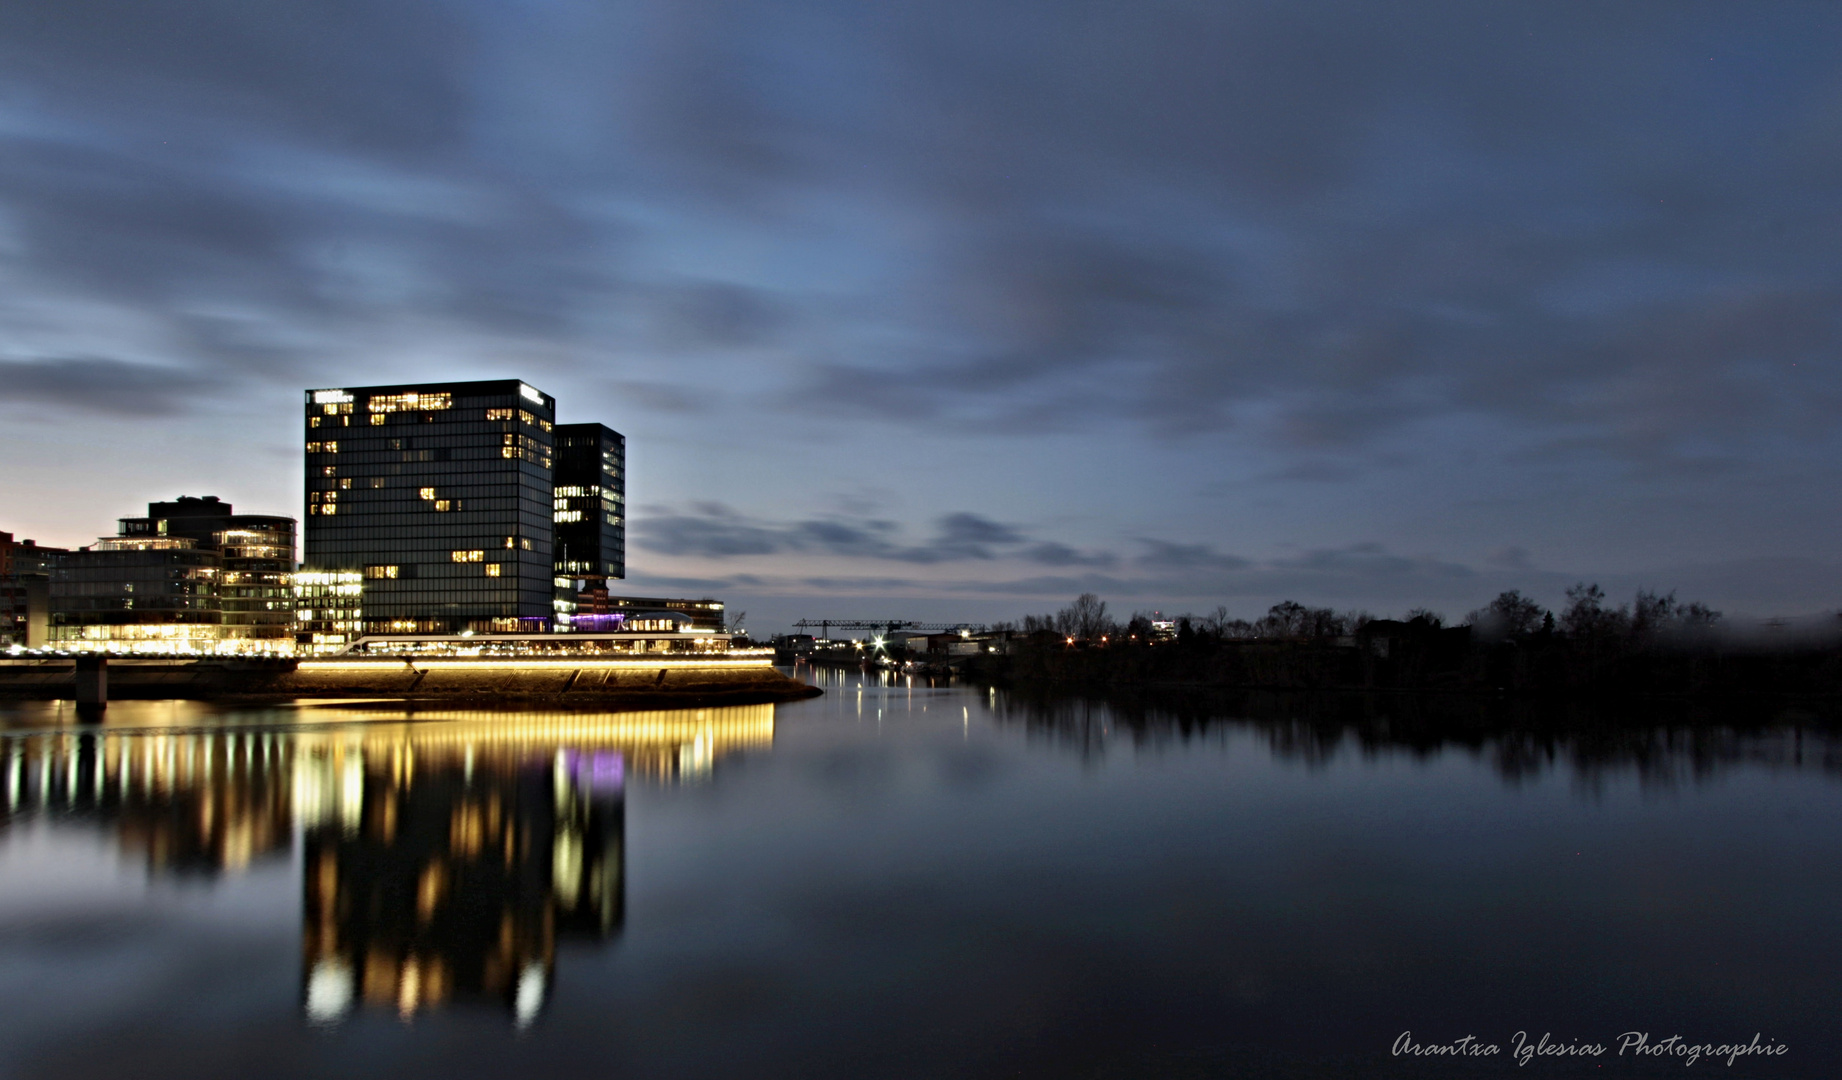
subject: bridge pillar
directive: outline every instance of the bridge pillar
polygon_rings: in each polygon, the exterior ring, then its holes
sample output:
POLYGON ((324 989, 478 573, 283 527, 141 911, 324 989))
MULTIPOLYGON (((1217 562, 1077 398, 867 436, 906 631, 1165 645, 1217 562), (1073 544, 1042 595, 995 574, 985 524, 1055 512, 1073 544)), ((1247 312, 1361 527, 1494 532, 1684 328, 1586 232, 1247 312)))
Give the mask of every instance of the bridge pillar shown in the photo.
POLYGON ((99 711, 106 709, 108 697, 107 688, 107 657, 99 654, 83 654, 76 657, 75 680, 75 701, 80 711, 99 711))

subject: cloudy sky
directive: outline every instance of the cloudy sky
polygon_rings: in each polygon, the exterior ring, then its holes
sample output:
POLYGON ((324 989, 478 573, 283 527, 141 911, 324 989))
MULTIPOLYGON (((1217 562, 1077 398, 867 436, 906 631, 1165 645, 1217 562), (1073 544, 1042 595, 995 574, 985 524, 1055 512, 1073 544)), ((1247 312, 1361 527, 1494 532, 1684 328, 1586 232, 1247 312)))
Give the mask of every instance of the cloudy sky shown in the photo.
POLYGON ((49 543, 87 543, 150 499, 213 492, 252 512, 300 513, 300 391, 307 386, 518 376, 559 397, 561 419, 606 421, 630 436, 631 586, 720 594, 767 630, 803 615, 997 618, 1050 608, 1089 588, 1120 606, 1257 613, 1279 598, 1392 612, 1423 604, 1457 615, 1511 586, 1553 602, 1574 579, 1679 590, 1734 613, 1803 613, 1842 605, 1838 346, 1842 329, 1842 7, 1822 2, 1009 2, 327 2, 11 0, 0 16, 0 528, 49 543))

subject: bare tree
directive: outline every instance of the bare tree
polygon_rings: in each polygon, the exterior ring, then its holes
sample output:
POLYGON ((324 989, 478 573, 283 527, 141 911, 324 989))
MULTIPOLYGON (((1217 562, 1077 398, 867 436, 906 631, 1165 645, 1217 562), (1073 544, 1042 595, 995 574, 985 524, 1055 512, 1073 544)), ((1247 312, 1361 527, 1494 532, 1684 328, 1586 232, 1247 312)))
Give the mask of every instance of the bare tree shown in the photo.
POLYGON ((1424 607, 1417 607, 1408 611, 1404 617, 1403 621, 1411 623, 1416 622, 1429 629, 1438 629, 1444 627, 1444 615, 1424 607))
POLYGON ((1706 632, 1722 616, 1699 602, 1678 602, 1674 592, 1662 595, 1646 590, 1638 590, 1631 615, 1630 631, 1634 638, 1647 639, 1663 636, 1680 636, 1687 633, 1706 632))
POLYGON ((1293 601, 1284 601, 1271 607, 1268 613, 1254 625, 1258 636, 1267 637, 1320 639, 1340 636, 1348 632, 1349 619, 1328 608, 1311 608, 1293 601))
POLYGON ((1107 605, 1094 593, 1082 593, 1073 603, 1057 612, 1055 619, 1055 628, 1066 636, 1082 640, 1095 640, 1107 633, 1113 627, 1107 616, 1107 605))
POLYGON ((1624 632, 1630 621, 1630 614, 1624 606, 1612 609, 1605 606, 1605 593, 1598 584, 1581 582, 1568 589, 1566 595, 1569 603, 1560 620, 1561 629, 1570 636, 1581 637, 1601 636, 1624 632))
POLYGON ((1466 622, 1484 636, 1494 638, 1532 634, 1541 627, 1546 611, 1539 603, 1513 589, 1501 593, 1486 606, 1467 614, 1466 622))

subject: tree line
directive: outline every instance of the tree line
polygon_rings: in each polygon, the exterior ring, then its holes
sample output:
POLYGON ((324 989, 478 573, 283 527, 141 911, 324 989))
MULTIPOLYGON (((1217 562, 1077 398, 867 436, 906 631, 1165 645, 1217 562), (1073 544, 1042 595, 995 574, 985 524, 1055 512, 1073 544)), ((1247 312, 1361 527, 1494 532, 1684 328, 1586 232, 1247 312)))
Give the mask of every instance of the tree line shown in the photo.
POLYGON ((1008 646, 960 665, 968 676, 996 683, 1091 685, 1199 684, 1235 688, 1308 689, 1439 689, 1576 694, 1759 694, 1842 695, 1842 618, 1824 634, 1741 636, 1720 631, 1721 614, 1700 602, 1679 600, 1674 592, 1638 591, 1631 602, 1613 604, 1597 583, 1582 582, 1567 590, 1565 604, 1554 612, 1518 590, 1507 590, 1450 627, 1439 613, 1419 607, 1396 619, 1282 600, 1254 619, 1232 617, 1225 606, 1205 615, 1177 616, 1174 633, 1142 610, 1120 620, 1096 594, 1086 593, 1054 612, 991 628, 1014 631, 1008 646))
MULTIPOLYGON (((1699 601, 1680 602, 1674 594, 1638 589, 1633 603, 1610 606, 1599 584, 1582 582, 1566 590, 1567 603, 1558 615, 1516 589, 1505 591, 1484 606, 1467 614, 1461 624, 1483 643, 1550 633, 1583 639, 1623 639, 1643 642, 1692 639, 1712 631, 1722 615, 1699 601)), ((1388 621, 1427 630, 1445 629, 1445 616, 1424 607, 1412 609, 1398 620, 1384 620, 1362 609, 1343 611, 1286 600, 1275 604, 1257 619, 1234 618, 1224 604, 1205 616, 1187 613, 1175 617, 1177 638, 1186 641, 1278 640, 1287 641, 1321 641, 1357 635, 1373 622, 1388 621)), ((1068 605, 1050 614, 1025 616, 1020 622, 1002 622, 989 627, 995 631, 1054 634, 1081 644, 1152 642, 1161 636, 1154 630, 1155 612, 1136 611, 1122 623, 1110 615, 1107 603, 1094 593, 1083 593, 1068 605)))

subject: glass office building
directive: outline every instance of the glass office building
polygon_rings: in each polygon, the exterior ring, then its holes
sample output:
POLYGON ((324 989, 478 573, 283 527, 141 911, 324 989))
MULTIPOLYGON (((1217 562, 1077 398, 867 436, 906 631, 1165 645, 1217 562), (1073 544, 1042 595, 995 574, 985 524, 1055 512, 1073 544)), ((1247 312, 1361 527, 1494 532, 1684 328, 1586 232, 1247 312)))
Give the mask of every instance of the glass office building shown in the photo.
POLYGON ((284 516, 234 515, 228 527, 213 535, 223 560, 219 587, 226 639, 262 642, 292 642, 294 634, 294 601, 292 583, 294 568, 296 520, 284 516))
POLYGON ((52 566, 49 583, 51 643, 54 647, 83 645, 131 649, 214 649, 223 637, 223 616, 218 592, 222 561, 219 553, 187 537, 165 536, 106 537, 90 547, 58 557, 52 566))
POLYGON ((604 595, 608 581, 625 578, 625 440, 621 434, 599 423, 557 425, 553 513, 554 529, 554 570, 557 590, 556 603, 559 621, 570 621, 584 595, 604 595))
POLYGON ((517 380, 320 389, 306 392, 306 570, 359 572, 363 578, 363 628, 370 633, 502 632, 546 628, 554 614, 553 533, 554 399, 517 380))
POLYGON ((296 519, 274 515, 237 515, 231 505, 213 497, 188 497, 149 504, 147 516, 120 519, 118 533, 81 550, 59 554, 51 560, 49 580, 49 642, 55 646, 137 651, 290 652, 294 645, 293 577, 296 519))
POLYGON ((221 559, 217 590, 222 615, 223 639, 282 645, 293 640, 294 603, 292 586, 296 541, 296 519, 277 515, 234 514, 232 505, 210 495, 202 498, 186 496, 173 501, 149 503, 147 516, 119 519, 119 534, 123 539, 182 538, 191 540, 199 548, 217 551, 221 559))

